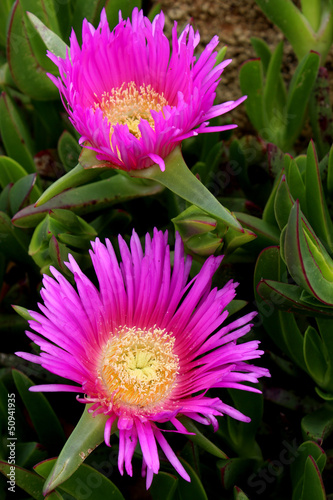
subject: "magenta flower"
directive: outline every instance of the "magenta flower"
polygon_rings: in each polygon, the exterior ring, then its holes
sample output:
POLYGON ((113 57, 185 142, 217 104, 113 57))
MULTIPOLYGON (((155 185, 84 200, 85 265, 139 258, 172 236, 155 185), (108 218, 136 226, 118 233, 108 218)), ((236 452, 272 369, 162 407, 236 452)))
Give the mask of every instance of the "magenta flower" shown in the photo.
POLYGON ((72 123, 81 135, 80 142, 84 147, 94 150, 97 154, 96 158, 111 163, 114 168, 129 170, 147 168, 156 162, 164 170, 164 158, 186 138, 205 132, 223 131, 237 126, 231 125, 208 127, 211 118, 224 114, 242 102, 246 97, 214 106, 215 91, 224 68, 230 63, 229 59, 215 66, 217 53, 213 52, 218 44, 218 36, 214 37, 197 60, 193 52, 201 39, 191 26, 187 26, 178 38, 176 22, 172 32, 172 52, 168 39, 163 33, 164 13, 157 15, 152 23, 135 7, 131 21, 120 18, 119 23, 111 33, 104 10, 102 11, 100 23, 97 30, 84 19, 82 31, 82 49, 73 31, 70 40, 70 53, 63 59, 48 52, 48 56, 59 68, 60 78, 49 75, 59 90, 72 123))
POLYGON ((122 475, 124 469, 132 476, 132 459, 135 447, 139 441, 143 456, 143 466, 149 488, 154 473, 158 473, 160 465, 157 443, 173 466, 184 479, 189 480, 189 476, 168 443, 163 432, 163 422, 172 422, 175 432, 188 433, 179 420, 180 415, 184 415, 203 424, 212 424, 216 431, 218 424, 217 417, 226 414, 245 422, 251 420, 218 398, 207 395, 209 388, 234 388, 257 392, 261 391, 242 383, 247 382, 256 383, 261 376, 269 376, 268 370, 246 363, 249 359, 259 358, 263 353, 258 347, 259 341, 249 341, 238 344, 236 340, 250 331, 253 312, 222 327, 228 315, 226 307, 235 296, 236 283, 230 281, 220 290, 211 288, 212 277, 223 257, 209 257, 196 277, 187 283, 191 265, 190 257, 185 258, 181 238, 177 233, 172 272, 166 234, 155 229, 153 239, 147 233, 144 253, 137 235, 134 231, 129 248, 119 235, 119 246, 122 263, 118 263, 112 244, 106 239, 106 247, 97 239, 92 244, 91 256, 99 285, 99 291, 80 269, 71 255, 67 266, 74 275, 77 292, 59 271, 51 267, 54 278, 44 276, 41 295, 45 304, 39 304, 41 313, 30 311, 29 327, 37 333, 27 332, 28 337, 41 348, 40 356, 18 351, 18 356, 34 363, 38 363, 51 372, 71 380, 79 385, 50 384, 31 387, 32 391, 63 391, 80 392, 86 395, 78 401, 91 404, 89 411, 93 414, 104 413, 107 417, 104 434, 106 445, 110 444, 111 425, 116 425, 119 431, 119 447, 118 466, 122 475))

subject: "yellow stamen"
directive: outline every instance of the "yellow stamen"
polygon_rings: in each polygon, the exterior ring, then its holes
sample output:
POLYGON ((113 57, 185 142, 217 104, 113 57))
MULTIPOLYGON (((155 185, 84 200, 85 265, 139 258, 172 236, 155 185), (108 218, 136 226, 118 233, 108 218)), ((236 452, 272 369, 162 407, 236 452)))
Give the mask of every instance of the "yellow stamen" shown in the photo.
POLYGON ((149 85, 142 84, 139 88, 133 81, 126 84, 122 84, 121 87, 114 88, 109 92, 104 92, 98 102, 94 102, 94 109, 100 108, 103 113, 103 118, 107 117, 110 126, 110 139, 113 132, 113 127, 117 124, 127 124, 130 132, 139 139, 142 136, 138 127, 142 118, 147 120, 150 126, 154 129, 154 121, 150 110, 161 111, 168 103, 163 94, 159 94, 149 85))
POLYGON ((109 340, 104 349, 102 361, 99 370, 99 376, 113 401, 113 405, 120 406, 135 407, 141 410, 149 410, 156 405, 161 405, 175 385, 175 381, 179 368, 179 360, 177 355, 173 352, 175 340, 173 335, 155 326, 148 330, 144 329, 123 327, 109 340))

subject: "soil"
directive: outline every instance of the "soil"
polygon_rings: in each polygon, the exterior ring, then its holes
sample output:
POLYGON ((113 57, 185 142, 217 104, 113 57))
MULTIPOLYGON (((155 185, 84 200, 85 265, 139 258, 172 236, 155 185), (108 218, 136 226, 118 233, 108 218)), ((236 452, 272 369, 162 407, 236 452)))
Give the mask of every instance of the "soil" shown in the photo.
MULTIPOLYGON (((218 50, 225 45, 228 47, 226 57, 232 59, 232 63, 225 69, 217 93, 218 102, 234 100, 241 96, 239 81, 239 69, 244 61, 257 57, 250 41, 251 37, 259 37, 268 43, 270 49, 274 50, 280 41, 284 39, 284 55, 282 72, 286 82, 289 81, 297 65, 297 60, 291 46, 279 29, 272 24, 265 16, 254 0, 158 0, 166 17, 166 34, 170 37, 174 19, 178 24, 179 32, 189 23, 199 30, 201 39, 198 51, 202 50, 215 34, 219 36, 220 42, 218 50)), ((237 123, 243 134, 253 130, 246 117, 243 104, 230 113, 233 123, 237 123)), ((329 71, 332 67, 332 56, 327 63, 329 71)))

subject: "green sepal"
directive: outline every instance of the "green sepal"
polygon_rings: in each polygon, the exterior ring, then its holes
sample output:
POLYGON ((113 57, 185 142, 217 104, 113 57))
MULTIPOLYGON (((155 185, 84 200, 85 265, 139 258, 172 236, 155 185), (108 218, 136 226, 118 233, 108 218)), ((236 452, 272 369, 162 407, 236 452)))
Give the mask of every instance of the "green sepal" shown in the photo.
POLYGON ((195 176, 188 168, 183 159, 179 145, 165 159, 165 171, 162 172, 158 164, 145 169, 133 170, 128 173, 133 177, 154 180, 171 190, 171 191, 191 204, 195 205, 218 221, 243 233, 242 227, 234 216, 227 209, 222 206, 214 196, 195 176))
POLYGON ((88 410, 90 406, 86 405, 82 416, 72 433, 65 444, 45 483, 43 491, 44 495, 50 492, 65 481, 70 478, 92 451, 104 441, 104 430, 106 422, 109 417, 103 414, 99 414, 94 417, 88 410))

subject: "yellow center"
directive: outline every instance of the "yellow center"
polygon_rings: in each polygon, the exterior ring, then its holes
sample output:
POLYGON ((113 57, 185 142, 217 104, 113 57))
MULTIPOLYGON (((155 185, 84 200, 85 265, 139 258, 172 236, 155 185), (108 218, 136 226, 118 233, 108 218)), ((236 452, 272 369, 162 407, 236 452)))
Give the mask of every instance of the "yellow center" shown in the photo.
POLYGON ((103 356, 99 371, 99 377, 113 399, 113 404, 117 406, 128 406, 148 410, 152 407, 163 402, 174 385, 179 366, 178 356, 173 352, 175 337, 156 327, 149 330, 123 327, 109 340, 104 349, 103 356))
POLYGON ((122 84, 121 87, 114 88, 109 92, 104 92, 99 101, 94 103, 94 109, 100 108, 111 126, 110 133, 112 134, 113 125, 119 124, 127 124, 130 132, 139 139, 142 136, 138 127, 140 123, 141 119, 146 119, 154 130, 154 121, 150 110, 161 111, 168 103, 163 94, 159 94, 149 85, 142 84, 139 88, 133 81, 126 84, 122 84))

